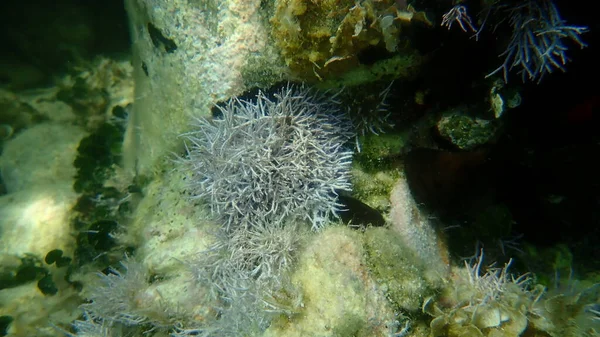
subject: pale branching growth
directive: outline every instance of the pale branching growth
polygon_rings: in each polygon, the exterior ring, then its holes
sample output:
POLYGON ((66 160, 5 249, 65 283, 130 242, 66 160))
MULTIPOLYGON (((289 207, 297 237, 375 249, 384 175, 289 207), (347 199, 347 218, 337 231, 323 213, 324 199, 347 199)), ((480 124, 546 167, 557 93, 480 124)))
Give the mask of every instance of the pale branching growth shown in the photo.
POLYGON ((485 273, 481 273, 481 269, 483 258, 483 250, 481 250, 474 263, 465 262, 465 269, 466 267, 469 282, 474 294, 479 295, 474 300, 475 304, 482 304, 499 300, 501 296, 508 291, 521 290, 525 291, 525 287, 531 280, 527 274, 516 277, 509 273, 509 269, 512 259, 511 259, 502 267, 497 267, 491 266, 487 267, 485 273))
POLYGON ((88 298, 91 302, 81 306, 94 318, 98 318, 108 322, 116 322, 128 325, 137 325, 146 322, 148 319, 144 312, 145 308, 139 306, 137 299, 140 293, 147 288, 148 284, 147 275, 142 265, 128 258, 121 262, 124 269, 124 273, 111 268, 109 274, 98 273, 101 284, 91 289, 88 298))
POLYGON ((509 22, 512 29, 512 36, 506 50, 499 56, 504 59, 503 64, 491 73, 487 77, 502 71, 506 83, 508 79, 508 72, 514 68, 520 68, 519 72, 522 76, 523 81, 529 80, 538 82, 542 80, 545 75, 557 70, 565 71, 565 66, 570 60, 567 55, 568 46, 567 42, 573 42, 581 48, 587 47, 585 43, 580 39, 580 35, 588 31, 588 27, 568 25, 560 16, 558 9, 551 0, 528 0, 508 10, 509 22))
POLYGON ((593 305, 589 305, 586 307, 586 311, 589 315, 591 320, 600 323, 600 305, 598 304, 591 304, 593 305))
POLYGON ((580 281, 573 278, 573 271, 571 270, 567 279, 561 279, 557 273, 555 277, 554 285, 549 287, 541 298, 535 302, 531 310, 533 314, 531 320, 534 325, 541 328, 551 336, 597 336, 600 331, 600 284, 587 281, 580 281))
POLYGON ((391 112, 387 102, 393 83, 392 81, 384 86, 382 83, 373 84, 369 84, 369 88, 361 86, 343 90, 340 94, 346 107, 346 111, 352 122, 353 126, 356 131, 356 148, 359 153, 361 149, 358 137, 366 135, 370 133, 376 135, 382 134, 392 129, 395 125, 390 120, 391 112))
POLYGON ((190 264, 197 282, 210 290, 208 299, 214 316, 193 324, 179 327, 172 336, 229 336, 258 335, 267 328, 273 315, 282 314, 290 315, 299 304, 298 297, 288 278, 300 236, 298 222, 308 221, 314 230, 321 229, 342 207, 337 201, 337 191, 350 189, 349 176, 352 153, 345 145, 354 135, 351 131, 351 122, 340 110, 336 95, 329 96, 305 88, 288 85, 271 97, 260 92, 252 102, 233 99, 218 107, 220 114, 211 119, 196 119, 193 131, 182 135, 186 140, 187 155, 183 160, 183 167, 192 174, 188 186, 193 198, 206 202, 215 217, 224 224, 217 232, 215 243, 190 264))
POLYGON ((73 327, 78 334, 71 336, 82 337, 112 337, 113 335, 110 327, 103 322, 101 323, 97 323, 87 317, 85 321, 77 320, 73 322, 73 327))
POLYGON ((210 287, 213 299, 223 299, 230 300, 243 296, 250 289, 268 289, 275 292, 282 287, 286 273, 290 271, 298 244, 299 233, 294 225, 274 224, 251 229, 239 228, 229 232, 223 232, 211 249, 199 256, 192 266, 198 282, 210 287))
POLYGON ((227 232, 222 232, 216 243, 207 251, 199 256, 193 267, 198 280, 213 287, 213 293, 218 296, 235 296, 238 290, 247 288, 248 282, 255 283, 259 286, 279 287, 281 275, 285 274, 291 268, 294 258, 294 253, 297 248, 299 235, 293 224, 278 224, 249 228, 237 228, 227 232))
MULTIPOLYGON (((377 94, 371 94, 359 98, 360 102, 359 104, 355 99, 355 111, 350 111, 355 128, 359 134, 364 136, 367 132, 377 135, 381 134, 394 127, 393 123, 389 121, 390 113, 388 109, 387 99, 391 88, 394 82, 391 82, 377 94)), ((352 105, 349 109, 353 108, 352 105)))
POLYGON ((218 309, 218 319, 208 322, 201 323, 197 322, 195 326, 176 326, 175 332, 170 335, 173 337, 227 337, 250 336, 257 336, 262 334, 270 324, 271 316, 261 308, 260 300, 255 296, 255 292, 251 291, 246 291, 236 298, 234 302, 223 303, 222 307, 218 309))
POLYGON ((504 81, 508 83, 508 75, 511 70, 517 69, 524 82, 528 80, 539 82, 547 75, 556 70, 566 71, 565 65, 570 61, 567 52, 571 43, 583 48, 587 46, 581 39, 580 35, 588 31, 588 27, 571 25, 561 18, 560 13, 553 0, 527 0, 504 4, 503 0, 485 1, 484 8, 485 14, 478 30, 467 12, 467 8, 459 2, 443 15, 441 25, 450 28, 456 23, 464 32, 474 32, 474 39, 478 39, 489 17, 501 18, 496 27, 506 20, 510 26, 511 36, 506 48, 499 56, 504 61, 501 65, 486 76, 486 78, 501 72, 503 73, 504 81), (501 15, 492 15, 492 13, 502 12, 501 15))
POLYGON ((95 320, 91 317, 89 313, 84 312, 84 320, 75 320, 71 325, 74 331, 75 329, 75 334, 68 332, 61 328, 55 326, 55 328, 63 334, 68 337, 117 337, 121 336, 120 329, 116 329, 111 326, 104 321, 100 319, 95 320))
MULTIPOLYGON (((299 243, 298 225, 292 224, 276 223, 251 227, 235 227, 229 230, 222 229, 218 234, 216 242, 209 250, 198 256, 191 266, 196 277, 197 282, 210 289, 210 299, 213 304, 213 309, 218 315, 204 327, 200 326, 190 332, 196 334, 200 331, 207 336, 238 336, 246 334, 255 335, 264 330, 268 325, 272 316, 278 314, 290 315, 297 310, 299 294, 294 294, 294 286, 290 284, 287 276, 294 260, 294 253, 299 243)), ((179 334, 185 336, 185 329, 179 334)))
POLYGON ((461 4, 457 4, 442 16, 441 26, 445 26, 449 29, 451 29, 454 23, 458 24, 462 31, 466 32, 470 31, 475 33, 477 30, 470 17, 465 6, 461 4))
POLYGON ((569 282, 569 286, 548 290, 540 285, 534 285, 527 274, 516 277, 509 272, 511 260, 502 267, 489 266, 482 271, 483 252, 481 251, 472 262, 465 262, 465 268, 456 269, 447 290, 443 291, 439 299, 428 298, 423 305, 423 311, 434 317, 431 325, 433 335, 445 335, 445 331, 456 331, 452 336, 517 336, 526 335, 525 331, 530 331, 534 334, 554 337, 571 336, 597 336, 600 326, 598 321, 600 292, 600 285, 580 285, 576 282, 569 282))
POLYGON ((456 268, 448 289, 444 291, 438 303, 428 300, 424 303, 423 310, 435 317, 431 325, 433 331, 432 335, 443 335, 443 331, 453 330, 462 332, 454 336, 461 336, 465 335, 482 336, 503 335, 502 331, 510 326, 515 336, 519 336, 527 327, 527 310, 541 296, 541 292, 529 290, 529 279, 526 275, 515 277, 509 273, 510 261, 502 267, 488 266, 485 271, 482 270, 483 252, 481 251, 472 263, 466 262, 464 268, 456 268))
POLYGON ((229 241, 231 257, 240 262, 239 270, 247 270, 252 278, 256 280, 258 284, 274 284, 278 283, 278 278, 291 267, 293 260, 293 253, 296 249, 298 244, 298 236, 292 225, 286 226, 280 223, 267 226, 256 227, 248 231, 244 231, 238 230, 234 232, 229 241))
POLYGON ((196 119, 193 131, 182 135, 186 140, 187 156, 184 160, 193 174, 189 187, 193 197, 208 202, 213 213, 223 220, 227 228, 279 223, 286 219, 308 220, 314 229, 320 229, 331 215, 335 215, 339 211, 336 190, 350 190, 349 175, 352 152, 343 146, 352 136, 349 122, 340 112, 335 98, 329 98, 306 88, 287 85, 271 98, 259 93, 254 101, 231 100, 218 108, 223 116, 211 119, 196 119))

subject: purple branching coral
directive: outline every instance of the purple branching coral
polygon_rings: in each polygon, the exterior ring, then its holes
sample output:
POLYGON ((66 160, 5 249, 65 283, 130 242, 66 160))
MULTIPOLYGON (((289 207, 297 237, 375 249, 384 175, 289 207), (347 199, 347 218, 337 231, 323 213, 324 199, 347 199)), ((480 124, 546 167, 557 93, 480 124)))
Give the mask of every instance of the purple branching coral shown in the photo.
POLYGON ((462 31, 465 32, 469 31, 473 32, 477 32, 477 30, 469 15, 465 6, 459 3, 455 5, 447 12, 442 16, 442 20, 441 25, 446 26, 449 30, 454 23, 458 24, 462 31))
POLYGON ((502 71, 505 82, 508 82, 508 73, 515 68, 519 69, 523 82, 527 80, 539 82, 548 74, 556 70, 565 71, 565 66, 570 60, 567 55, 569 41, 578 45, 582 48, 588 46, 580 39, 580 35, 588 31, 588 27, 569 25, 561 17, 559 12, 552 0, 528 0, 520 2, 516 5, 505 4, 500 0, 492 2, 483 12, 480 27, 476 27, 468 13, 465 5, 460 0, 443 15, 441 25, 451 29, 452 25, 456 24, 465 32, 474 32, 473 37, 478 40, 482 31, 492 12, 505 10, 501 16, 501 23, 507 17, 512 33, 506 49, 498 56, 504 59, 503 64, 487 75, 486 78, 496 74, 502 71))
POLYGON ((187 155, 184 161, 193 174, 189 187, 192 197, 206 201, 214 214, 222 220, 227 228, 243 226, 255 227, 296 219, 309 221, 314 229, 322 228, 330 215, 335 215, 339 211, 336 190, 350 190, 349 177, 352 151, 344 145, 352 137, 351 122, 342 114, 334 97, 328 97, 304 87, 288 85, 275 94, 273 100, 260 92, 254 101, 231 100, 219 108, 222 117, 211 119, 195 119, 194 131, 181 135, 186 139, 187 155))
POLYGON ((565 71, 564 65, 570 60, 566 54, 568 47, 565 43, 570 40, 582 48, 587 46, 580 38, 581 34, 588 31, 587 27, 569 25, 561 18, 558 10, 551 0, 529 0, 508 10, 509 22, 512 28, 512 36, 506 50, 498 56, 505 59, 502 65, 485 77, 490 77, 502 70, 505 82, 508 82, 508 72, 516 67, 521 68, 520 73, 524 82, 528 80, 540 82, 546 74, 551 73, 557 69, 565 71))

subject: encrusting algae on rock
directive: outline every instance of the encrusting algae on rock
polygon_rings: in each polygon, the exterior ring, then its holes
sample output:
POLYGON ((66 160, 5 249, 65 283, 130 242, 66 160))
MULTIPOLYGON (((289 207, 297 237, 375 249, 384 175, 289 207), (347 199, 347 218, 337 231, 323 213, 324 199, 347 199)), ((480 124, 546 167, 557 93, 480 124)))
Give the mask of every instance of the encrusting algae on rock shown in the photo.
POLYGON ((418 21, 428 26, 433 25, 423 12, 418 12, 411 6, 403 6, 392 0, 376 1, 369 0, 363 1, 335 0, 312 1, 300 0, 282 0, 277 2, 274 14, 271 19, 273 36, 287 65, 295 75, 309 81, 334 78, 361 65, 360 54, 372 48, 388 54, 397 53, 410 57, 405 60, 404 67, 420 64, 420 56, 406 44, 401 41, 402 30, 414 21, 418 21))

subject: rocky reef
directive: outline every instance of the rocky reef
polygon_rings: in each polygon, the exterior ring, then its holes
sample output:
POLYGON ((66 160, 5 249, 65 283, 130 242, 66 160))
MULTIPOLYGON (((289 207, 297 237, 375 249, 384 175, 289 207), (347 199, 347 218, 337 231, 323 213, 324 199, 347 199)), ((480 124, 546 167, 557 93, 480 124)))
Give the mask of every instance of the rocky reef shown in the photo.
MULTIPOLYGON (((587 27, 569 25, 551 0, 511 1, 287 0, 125 0, 132 49, 90 58, 84 50, 99 33, 91 26, 65 37, 76 42, 69 66, 44 75, 44 80, 19 78, 1 66, 0 81, 0 336, 84 336, 225 337, 229 336, 484 337, 595 337, 600 331, 600 289, 595 256, 595 222, 586 227, 581 206, 597 205, 595 179, 586 185, 576 178, 597 176, 595 167, 586 160, 587 171, 573 165, 598 154, 596 132, 573 142, 548 130, 545 138, 560 144, 536 157, 531 132, 545 129, 518 120, 526 113, 534 114, 544 100, 526 101, 538 87, 508 82, 508 74, 517 69, 526 81, 550 77, 551 70, 566 70, 568 39, 583 48, 587 27), (558 220, 564 240, 538 241, 548 229, 536 227, 545 213, 544 221, 558 220), (590 232, 579 237, 564 230, 582 227, 590 232), (533 209, 535 220, 522 215, 526 207, 533 209), (498 53, 510 61, 498 67, 498 53)), ((556 122, 564 132, 591 123, 597 97, 571 109, 556 122)), ((44 55, 32 45, 24 46, 23 55, 44 55)), ((32 26, 29 37, 44 33, 32 26)))

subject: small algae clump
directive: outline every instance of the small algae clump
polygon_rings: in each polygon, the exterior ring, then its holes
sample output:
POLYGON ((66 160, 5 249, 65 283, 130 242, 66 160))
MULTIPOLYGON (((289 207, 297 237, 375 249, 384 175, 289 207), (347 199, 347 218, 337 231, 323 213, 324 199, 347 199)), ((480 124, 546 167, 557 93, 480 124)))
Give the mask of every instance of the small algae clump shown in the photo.
MULTIPOLYGON (((392 0, 373 1, 327 0, 316 1, 300 0, 279 0, 271 20, 273 28, 272 33, 286 63, 297 76, 310 81, 335 78, 349 70, 367 62, 361 62, 361 53, 367 54, 369 50, 380 51, 391 56, 393 53, 402 52, 403 56, 416 54, 400 39, 403 28, 413 21, 420 21, 427 25, 432 25, 423 12, 418 12, 410 6, 402 6, 392 0)), ((418 63, 418 58, 410 59, 418 63)))
POLYGON ((488 120, 471 116, 456 110, 445 113, 437 123, 437 129, 441 137, 445 139, 459 149, 464 150, 472 150, 480 146, 487 144, 497 137, 500 126, 498 120, 488 120))
POLYGON ((387 212, 390 208, 389 195, 400 173, 397 169, 393 169, 377 172, 371 172, 361 165, 357 163, 354 163, 352 171, 353 196, 371 207, 383 212, 387 212))

